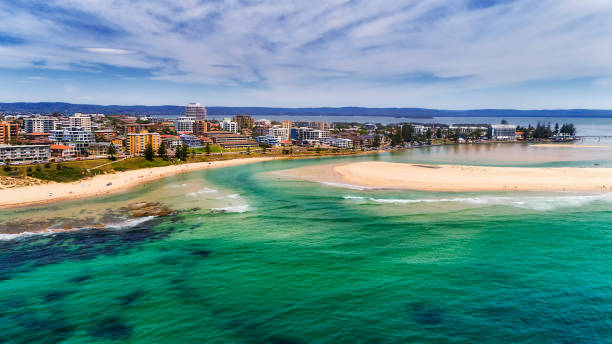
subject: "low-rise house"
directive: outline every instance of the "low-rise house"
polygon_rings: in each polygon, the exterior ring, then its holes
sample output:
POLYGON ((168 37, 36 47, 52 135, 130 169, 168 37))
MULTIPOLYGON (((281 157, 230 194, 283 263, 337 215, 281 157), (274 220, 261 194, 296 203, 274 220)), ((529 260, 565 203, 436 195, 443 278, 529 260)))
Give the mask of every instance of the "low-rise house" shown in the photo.
POLYGON ((181 144, 185 144, 190 148, 198 148, 202 147, 202 144, 199 138, 193 135, 182 134, 180 137, 181 144))
POLYGON ((64 159, 62 160, 75 158, 76 154, 74 147, 66 145, 61 145, 55 144, 57 145, 50 145, 51 157, 57 159, 64 159))

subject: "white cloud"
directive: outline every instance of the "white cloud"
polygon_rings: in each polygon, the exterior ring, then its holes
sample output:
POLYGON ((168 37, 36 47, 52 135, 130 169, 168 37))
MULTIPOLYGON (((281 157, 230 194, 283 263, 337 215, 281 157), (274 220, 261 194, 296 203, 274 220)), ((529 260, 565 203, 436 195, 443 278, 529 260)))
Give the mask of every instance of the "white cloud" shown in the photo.
MULTIPOLYGON (((441 0, 377 0, 361 1, 335 0, 322 2, 273 0, 253 2, 234 0, 207 2, 193 0, 175 1, 154 1, 54 0, 47 5, 55 10, 41 13, 32 8, 17 8, 8 4, 0 5, 0 31, 22 37, 26 44, 0 47, 0 65, 9 68, 29 67, 29 61, 45 59, 45 68, 65 70, 92 70, 97 64, 151 70, 153 79, 245 89, 254 101, 269 100, 280 94, 289 102, 296 101, 300 94, 309 94, 315 104, 354 104, 363 100, 352 95, 379 97, 400 106, 422 104, 406 103, 426 99, 457 99, 460 94, 542 80, 560 80, 597 77, 604 80, 612 76, 612 2, 597 0, 517 0, 482 9, 469 8, 467 0, 452 2, 441 0)), ((594 88, 603 85, 594 81, 594 88)))

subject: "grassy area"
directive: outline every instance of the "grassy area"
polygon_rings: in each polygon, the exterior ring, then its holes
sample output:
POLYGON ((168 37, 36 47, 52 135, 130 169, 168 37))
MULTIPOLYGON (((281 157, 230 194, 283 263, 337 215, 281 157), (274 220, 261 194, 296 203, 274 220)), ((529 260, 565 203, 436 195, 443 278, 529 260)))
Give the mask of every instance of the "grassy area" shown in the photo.
POLYGON ((126 171, 144 168, 158 167, 171 165, 174 163, 171 161, 167 161, 160 158, 156 158, 152 161, 148 161, 143 157, 136 157, 123 160, 101 167, 100 170, 108 172, 111 171, 126 171))
MULTIPOLYGON (((210 145, 210 152, 213 153, 217 153, 225 151, 219 146, 217 145, 210 145)), ((193 148, 193 151, 194 149, 196 153, 206 153, 206 147, 202 147, 200 148, 193 148)))

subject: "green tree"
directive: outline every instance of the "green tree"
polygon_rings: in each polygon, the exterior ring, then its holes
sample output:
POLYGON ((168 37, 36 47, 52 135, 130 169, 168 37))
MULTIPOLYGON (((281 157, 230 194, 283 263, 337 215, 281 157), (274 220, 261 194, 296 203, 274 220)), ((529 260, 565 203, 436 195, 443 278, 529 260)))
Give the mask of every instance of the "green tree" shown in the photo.
POLYGON ((157 155, 164 160, 168 160, 166 145, 162 142, 159 146, 157 151, 157 155))
POLYGON ((4 171, 9 172, 11 169, 10 161, 11 160, 7 159, 6 158, 5 163, 3 167, 4 171))
POLYGON ((191 157, 192 159, 195 158, 195 149, 191 149, 191 157))
POLYGON ((187 144, 183 143, 182 145, 177 148, 177 149, 179 153, 178 158, 181 160, 186 161, 188 157, 189 152, 189 148, 187 144))
POLYGON ((374 148, 378 148, 380 145, 381 144, 380 137, 377 133, 375 133, 372 145, 374 148))
POLYGON ((110 160, 115 160, 115 155, 117 154, 117 150, 114 144, 112 143, 111 143, 108 148, 107 151, 107 155, 109 155, 110 160))
POLYGON ((206 153, 207 156, 208 154, 208 157, 211 153, 211 151, 210 142, 207 142, 206 145, 205 149, 206 153))
POLYGON ((153 147, 151 143, 148 143, 145 148, 144 155, 145 159, 149 161, 153 161, 155 153, 153 147))

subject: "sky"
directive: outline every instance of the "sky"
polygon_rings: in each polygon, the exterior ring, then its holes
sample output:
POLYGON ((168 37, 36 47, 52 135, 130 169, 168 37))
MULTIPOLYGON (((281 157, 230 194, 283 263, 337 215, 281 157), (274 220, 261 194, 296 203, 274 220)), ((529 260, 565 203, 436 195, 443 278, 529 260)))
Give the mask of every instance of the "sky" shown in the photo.
POLYGON ((9 0, 0 2, 0 102, 31 101, 63 101, 75 103, 137 105, 180 105, 196 101, 209 106, 270 106, 293 107, 347 106, 387 107, 421 107, 447 109, 509 108, 524 109, 549 109, 572 108, 612 109, 612 1, 605 0, 298 0, 9 0))

